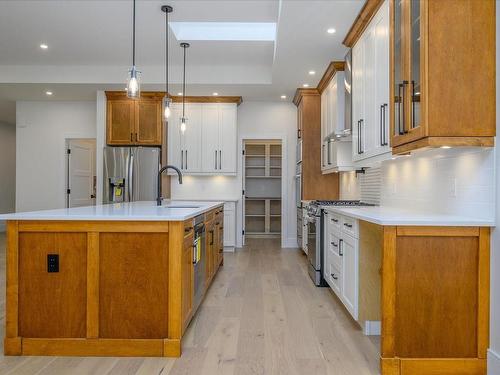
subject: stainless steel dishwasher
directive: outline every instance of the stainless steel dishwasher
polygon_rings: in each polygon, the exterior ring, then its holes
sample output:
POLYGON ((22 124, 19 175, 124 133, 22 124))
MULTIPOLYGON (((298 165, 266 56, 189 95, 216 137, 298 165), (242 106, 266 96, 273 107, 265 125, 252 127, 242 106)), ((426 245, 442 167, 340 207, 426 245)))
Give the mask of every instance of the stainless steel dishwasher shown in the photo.
POLYGON ((193 220, 194 230, 193 253, 194 281, 194 309, 200 304, 205 286, 206 251, 205 239, 206 231, 204 221, 204 215, 198 215, 193 220))

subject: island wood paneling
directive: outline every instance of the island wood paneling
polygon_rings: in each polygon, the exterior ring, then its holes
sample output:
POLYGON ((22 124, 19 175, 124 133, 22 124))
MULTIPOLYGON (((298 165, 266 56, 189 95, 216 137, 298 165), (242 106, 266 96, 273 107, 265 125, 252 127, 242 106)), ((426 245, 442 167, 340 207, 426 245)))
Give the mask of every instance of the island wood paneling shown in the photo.
POLYGON ((23 337, 40 338, 84 338, 86 334, 86 293, 87 237, 86 233, 20 233, 19 238, 19 274, 23 276, 19 278, 19 335, 23 337), (47 254, 59 254, 59 272, 53 273, 47 273, 47 254))
POLYGON ((156 233, 100 233, 99 241, 99 338, 120 338, 145 339, 164 338, 168 336, 168 244, 168 235, 156 233))

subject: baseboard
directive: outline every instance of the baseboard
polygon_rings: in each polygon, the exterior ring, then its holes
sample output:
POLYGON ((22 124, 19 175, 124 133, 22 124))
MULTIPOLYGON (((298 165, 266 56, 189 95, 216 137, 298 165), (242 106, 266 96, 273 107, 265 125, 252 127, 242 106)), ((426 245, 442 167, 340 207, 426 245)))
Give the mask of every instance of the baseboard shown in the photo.
POLYGON ((487 358, 487 374, 490 375, 496 375, 500 374, 500 354, 490 349, 488 349, 487 358))
POLYGON ((224 252, 235 252, 235 246, 224 246, 224 252))
POLYGON ((296 237, 292 238, 288 238, 284 240, 282 246, 285 248, 296 248, 298 247, 297 238, 296 237))
POLYGON ((364 335, 368 336, 375 335, 381 335, 381 321, 366 321, 364 322, 363 331, 364 335))

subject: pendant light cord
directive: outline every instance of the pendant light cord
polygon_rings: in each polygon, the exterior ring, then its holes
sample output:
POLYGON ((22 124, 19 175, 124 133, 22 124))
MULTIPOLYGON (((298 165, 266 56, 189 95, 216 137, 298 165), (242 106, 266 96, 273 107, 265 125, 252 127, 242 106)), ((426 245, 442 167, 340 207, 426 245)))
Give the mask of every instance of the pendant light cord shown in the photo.
POLYGON ((135 67, 135 38, 136 32, 135 34, 136 24, 136 0, 133 0, 133 42, 132 55, 133 53, 132 60, 133 64, 132 62, 133 67, 135 67))
POLYGON ((165 85, 166 96, 169 97, 169 91, 168 93, 169 85, 169 38, 168 19, 168 11, 166 11, 166 51, 165 55, 166 65, 166 72, 165 70, 166 78, 166 87, 165 85))
POLYGON ((186 50, 187 46, 184 46, 183 49, 184 49, 183 74, 183 119, 185 116, 185 108, 186 86, 186 50))

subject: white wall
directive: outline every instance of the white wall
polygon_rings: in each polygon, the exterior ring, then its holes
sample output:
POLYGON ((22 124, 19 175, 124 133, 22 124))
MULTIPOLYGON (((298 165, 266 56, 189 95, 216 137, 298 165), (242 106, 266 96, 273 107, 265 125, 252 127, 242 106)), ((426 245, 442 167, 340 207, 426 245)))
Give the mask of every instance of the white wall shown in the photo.
MULTIPOLYGON (((401 157, 383 162, 380 168, 381 172, 380 205, 422 212, 429 212, 458 215, 491 220, 495 217, 495 208, 492 203, 495 199, 495 150, 486 148, 474 148, 468 149, 457 148, 453 149, 435 149, 417 152, 407 157, 401 157)), ((358 192, 357 198, 363 199, 363 183, 362 177, 354 178, 350 176, 341 176, 341 197, 349 196, 353 198, 352 192, 358 192)))
MULTIPOLYGON (((9 213, 15 211, 15 196, 16 156, 16 125, 0 123, 0 213, 9 213)), ((4 224, 0 222, 0 231, 4 231, 4 224)))
MULTIPOLYGON (((498 227, 492 230, 491 251, 491 269, 490 292, 491 297, 490 302, 490 348, 488 354, 488 374, 493 375, 500 374, 500 230, 498 227)), ((500 84, 499 72, 500 66, 499 62, 500 58, 500 1, 496 1, 496 73, 497 71, 496 84, 497 91, 496 95, 497 135, 500 134, 500 116, 499 112, 500 106, 500 94, 498 89, 500 84)), ((500 218, 500 152, 497 152, 495 159, 496 185, 496 202, 495 206, 496 218, 500 218)))
POLYGON ((242 220, 243 216, 241 200, 242 186, 242 144, 244 139, 281 139, 286 147, 285 153, 286 157, 283 162, 287 167, 282 170, 284 178, 282 230, 282 247, 296 247, 296 209, 294 197, 295 154, 296 150, 296 108, 291 102, 243 102, 238 108, 238 173, 236 177, 219 176, 213 177, 204 177, 186 176, 183 185, 179 185, 176 179, 172 177, 171 194, 172 199, 239 199, 237 206, 237 246, 241 247, 242 220))
POLYGON ((17 135, 16 140, 16 211, 27 211, 65 207, 66 171, 65 138, 96 138, 96 102, 35 102, 21 101, 16 104, 17 135))

